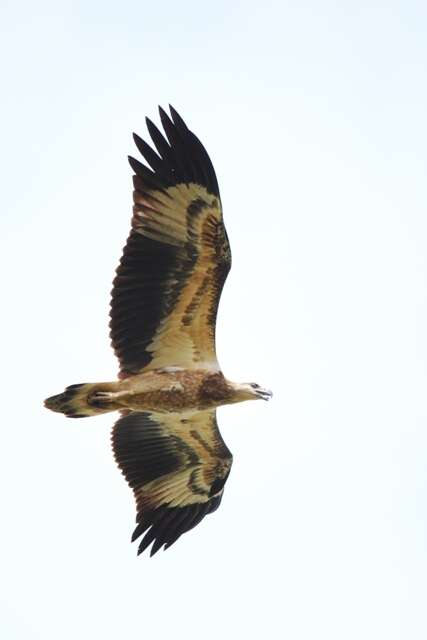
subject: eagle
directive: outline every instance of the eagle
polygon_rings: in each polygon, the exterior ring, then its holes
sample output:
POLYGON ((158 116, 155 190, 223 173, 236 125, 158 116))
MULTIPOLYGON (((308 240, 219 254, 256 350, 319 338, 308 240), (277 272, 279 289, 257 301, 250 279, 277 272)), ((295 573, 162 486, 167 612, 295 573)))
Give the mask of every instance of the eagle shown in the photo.
POLYGON ((155 149, 134 133, 134 141, 146 164, 129 156, 133 172, 133 214, 130 233, 113 282, 110 316, 111 342, 120 365, 118 380, 112 382, 72 384, 61 393, 44 400, 46 408, 78 419, 118 410, 121 416, 114 425, 111 438, 114 457, 135 495, 137 515, 132 541, 139 539, 138 555, 151 545, 150 555, 169 547, 219 506, 232 463, 232 456, 220 434, 216 417, 216 407, 247 400, 270 399, 271 392, 255 383, 235 383, 225 378, 217 360, 215 342, 216 317, 221 293, 231 265, 231 252, 223 218, 218 182, 208 152, 172 106, 169 113, 158 107, 164 135, 148 117, 146 125, 155 149))

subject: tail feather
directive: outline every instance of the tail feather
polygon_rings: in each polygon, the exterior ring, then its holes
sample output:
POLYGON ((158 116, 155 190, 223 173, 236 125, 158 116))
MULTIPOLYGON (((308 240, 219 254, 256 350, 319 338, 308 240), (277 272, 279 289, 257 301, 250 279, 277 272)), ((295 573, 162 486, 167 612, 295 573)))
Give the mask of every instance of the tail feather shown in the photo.
POLYGON ((91 397, 97 391, 114 391, 115 383, 83 383, 81 384, 74 384, 67 387, 64 392, 47 398, 44 402, 44 406, 53 411, 65 414, 68 417, 77 418, 88 417, 105 413, 116 410, 118 407, 113 403, 91 404, 91 397))

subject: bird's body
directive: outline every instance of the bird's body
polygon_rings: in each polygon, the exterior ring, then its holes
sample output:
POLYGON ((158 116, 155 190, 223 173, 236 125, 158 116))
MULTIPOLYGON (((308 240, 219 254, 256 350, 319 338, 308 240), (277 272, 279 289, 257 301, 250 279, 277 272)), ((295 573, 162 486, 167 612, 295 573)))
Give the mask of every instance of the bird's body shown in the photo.
POLYGON ((135 494, 138 516, 134 539, 145 533, 139 552, 153 542, 152 555, 162 546, 168 547, 219 505, 232 462, 232 457, 221 437, 216 422, 216 407, 251 399, 268 399, 272 394, 253 383, 236 384, 226 379, 222 373, 216 356, 215 339, 216 316, 222 288, 231 265, 231 253, 223 221, 218 185, 212 164, 203 146, 172 107, 171 118, 160 108, 160 114, 167 141, 151 121, 146 122, 158 154, 136 135, 135 142, 151 169, 130 157, 130 163, 135 172, 132 227, 113 285, 110 323, 112 343, 120 362, 119 381, 77 384, 44 401, 47 407, 71 417, 86 417, 120 409, 122 415, 113 428, 112 442, 115 457, 135 494))
POLYGON ((170 367, 171 368, 156 369, 131 376, 118 381, 72 385, 62 394, 47 399, 45 403, 49 409, 63 413, 69 417, 85 417, 111 411, 126 409, 134 411, 154 411, 160 413, 167 413, 202 410, 251 399, 255 396, 253 388, 242 385, 237 385, 226 380, 221 372, 202 369, 185 369, 170 367))
POLYGON ((231 402, 234 396, 233 389, 229 386, 221 372, 215 373, 201 369, 191 370, 167 369, 154 370, 127 378, 114 384, 115 388, 111 395, 107 394, 103 396, 95 392, 89 403, 104 403, 113 402, 122 409, 129 409, 135 411, 155 411, 161 413, 166 413, 208 409, 231 402))

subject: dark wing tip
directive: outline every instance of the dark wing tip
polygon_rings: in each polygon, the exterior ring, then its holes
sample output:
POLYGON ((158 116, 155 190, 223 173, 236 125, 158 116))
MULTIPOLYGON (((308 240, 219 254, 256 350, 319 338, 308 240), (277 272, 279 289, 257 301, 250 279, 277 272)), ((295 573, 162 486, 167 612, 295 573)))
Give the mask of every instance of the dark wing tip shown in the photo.
MULTIPOLYGON (((135 143, 145 160, 152 168, 154 172, 154 179, 149 180, 147 186, 152 187, 155 183, 157 188, 165 188, 182 183, 195 183, 206 188, 209 193, 219 197, 219 191, 214 169, 208 154, 200 141, 188 127, 173 106, 169 105, 170 115, 159 105, 160 118, 166 137, 149 117, 145 118, 147 128, 153 144, 160 157, 159 159, 154 150, 134 132, 133 136, 135 143)), ((129 159, 130 164, 137 174, 145 179, 144 165, 133 159, 129 159)))
POLYGON ((213 499, 205 502, 193 504, 181 507, 161 507, 152 513, 146 514, 144 519, 136 528, 132 537, 132 542, 145 533, 138 547, 137 556, 142 553, 153 543, 150 553, 150 557, 159 551, 163 546, 165 551, 184 534, 201 522, 203 518, 217 508, 218 499, 213 499))
POLYGON ((158 104, 158 108, 159 114, 161 119, 165 117, 169 119, 169 115, 167 113, 160 104, 159 106, 158 104))
POLYGON ((139 135, 135 132, 133 132, 132 135, 134 141, 136 145, 137 147, 138 145, 138 143, 142 140, 139 135))
POLYGON ((173 121, 176 126, 181 128, 185 130, 189 130, 186 124, 182 118, 176 110, 171 104, 169 104, 169 108, 171 115, 173 121))
POLYGON ((171 146, 177 143, 177 135, 176 128, 168 113, 160 106, 158 108, 161 122, 164 130, 171 146))
POLYGON ((146 125, 151 137, 154 142, 153 135, 154 137, 158 136, 162 136, 163 137, 161 132, 158 128, 150 118, 146 117, 146 125))
POLYGON ((128 161, 130 165, 133 170, 137 175, 141 172, 141 168, 145 167, 143 166, 141 162, 129 155, 128 157, 128 161))

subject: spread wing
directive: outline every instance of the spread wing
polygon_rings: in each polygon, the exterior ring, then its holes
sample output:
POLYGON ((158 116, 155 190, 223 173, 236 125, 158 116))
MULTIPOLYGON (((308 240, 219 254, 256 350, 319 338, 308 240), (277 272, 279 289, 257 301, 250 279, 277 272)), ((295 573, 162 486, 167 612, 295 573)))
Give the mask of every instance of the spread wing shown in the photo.
POLYGON ((165 549, 172 545, 181 535, 194 527, 208 514, 217 509, 221 501, 224 485, 230 472, 232 457, 223 440, 217 426, 215 410, 178 414, 163 414, 132 412, 118 420, 113 428, 112 443, 115 457, 118 464, 134 492, 137 506, 137 526, 132 537, 132 542, 145 533, 138 550, 139 555, 153 542, 150 555, 154 554, 164 545, 165 549))
POLYGON ((231 265, 231 255, 223 218, 218 186, 213 166, 206 151, 198 139, 187 127, 175 110, 170 107, 172 120, 160 107, 160 116, 167 140, 148 118, 147 127, 158 153, 135 134, 136 145, 151 169, 130 157, 130 163, 136 174, 134 178, 134 205, 131 231, 113 285, 110 323, 112 344, 120 361, 122 378, 145 370, 173 366, 190 369, 199 367, 218 369, 215 347, 215 327, 217 310, 222 288, 231 265))

